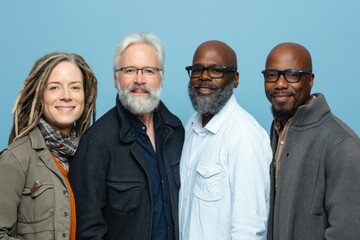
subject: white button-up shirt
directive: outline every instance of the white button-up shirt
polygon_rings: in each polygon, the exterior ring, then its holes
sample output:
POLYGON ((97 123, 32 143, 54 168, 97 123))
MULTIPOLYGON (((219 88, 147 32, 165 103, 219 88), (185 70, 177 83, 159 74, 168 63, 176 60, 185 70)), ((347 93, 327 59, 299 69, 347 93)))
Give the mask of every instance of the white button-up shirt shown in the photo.
POLYGON ((272 153, 267 133, 256 121, 252 116, 239 106, 234 94, 219 113, 215 115, 203 129, 201 115, 196 113, 191 117, 186 126, 186 135, 180 165, 181 186, 180 190, 179 209, 180 239, 185 240, 210 240, 243 239, 247 240, 256 239, 266 239, 267 222, 269 207, 269 168, 272 157, 272 153))

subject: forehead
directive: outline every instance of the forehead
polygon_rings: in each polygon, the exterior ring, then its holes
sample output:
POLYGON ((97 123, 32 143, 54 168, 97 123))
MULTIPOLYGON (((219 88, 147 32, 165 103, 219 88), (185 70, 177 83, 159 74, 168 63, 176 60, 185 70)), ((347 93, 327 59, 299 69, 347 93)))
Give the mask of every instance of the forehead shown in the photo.
POLYGON ((198 64, 206 66, 213 65, 223 65, 225 66, 230 65, 230 66, 234 65, 233 60, 232 62, 232 57, 229 52, 229 50, 221 46, 212 44, 208 44, 206 45, 200 46, 196 51, 193 58, 193 64, 198 64))
POLYGON ((147 44, 141 43, 139 44, 133 44, 126 48, 122 55, 121 56, 120 61, 120 65, 133 66, 157 66, 158 64, 158 55, 154 47, 151 46, 147 44))
POLYGON ((64 81, 64 80, 69 81, 82 81, 83 77, 82 73, 78 66, 71 62, 67 61, 63 61, 59 63, 52 69, 52 70, 47 81, 47 82, 64 81))
POLYGON ((307 70, 311 69, 308 56, 301 51, 298 50, 294 48, 286 47, 288 48, 284 47, 283 48, 279 48, 272 51, 268 57, 266 63, 266 68, 268 69, 272 69, 283 70, 288 69, 307 70))

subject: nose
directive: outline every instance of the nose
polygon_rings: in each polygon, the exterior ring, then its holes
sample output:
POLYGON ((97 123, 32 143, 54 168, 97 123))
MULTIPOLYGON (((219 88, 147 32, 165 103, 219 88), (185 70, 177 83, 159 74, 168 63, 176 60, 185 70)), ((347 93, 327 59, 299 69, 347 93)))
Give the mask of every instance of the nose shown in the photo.
POLYGON ((278 79, 275 83, 275 88, 280 89, 284 89, 288 88, 288 83, 286 79, 285 80, 285 75, 283 74, 281 74, 278 79))
POLYGON ((208 69, 203 69, 203 70, 199 78, 201 80, 206 81, 211 80, 210 75, 209 77, 208 69))
POLYGON ((65 88, 64 88, 61 95, 61 99, 67 101, 71 100, 71 94, 69 89, 65 88))
POLYGON ((142 69, 137 69, 137 73, 135 75, 134 82, 138 84, 144 84, 145 82, 145 80, 142 69))

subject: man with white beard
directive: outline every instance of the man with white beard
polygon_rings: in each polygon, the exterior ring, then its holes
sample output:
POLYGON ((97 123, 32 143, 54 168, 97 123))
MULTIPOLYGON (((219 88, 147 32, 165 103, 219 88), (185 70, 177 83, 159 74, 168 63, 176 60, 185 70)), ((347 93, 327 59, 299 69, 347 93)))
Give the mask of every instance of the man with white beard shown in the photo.
POLYGON ((179 169, 179 163, 184 137, 184 129, 179 119, 170 112, 160 100, 160 95, 163 82, 164 62, 164 51, 160 40, 151 33, 132 33, 125 37, 123 41, 117 46, 114 62, 114 85, 118 90, 118 95, 115 107, 98 120, 81 139, 75 158, 70 168, 70 182, 73 189, 76 201, 77 223, 77 240, 90 239, 138 239, 177 240, 179 235, 178 226, 178 191, 180 186, 179 169))
POLYGON ((203 43, 196 49, 193 59, 193 65, 186 67, 190 79, 188 89, 190 98, 193 106, 196 111, 189 120, 185 128, 185 139, 180 168, 181 183, 179 207, 180 240, 217 240, 244 239, 248 240, 261 239, 266 239, 266 231, 269 207, 269 166, 272 156, 268 135, 250 114, 240 107, 232 91, 238 86, 239 74, 237 70, 237 61, 235 52, 225 43, 218 41, 208 41, 203 43))

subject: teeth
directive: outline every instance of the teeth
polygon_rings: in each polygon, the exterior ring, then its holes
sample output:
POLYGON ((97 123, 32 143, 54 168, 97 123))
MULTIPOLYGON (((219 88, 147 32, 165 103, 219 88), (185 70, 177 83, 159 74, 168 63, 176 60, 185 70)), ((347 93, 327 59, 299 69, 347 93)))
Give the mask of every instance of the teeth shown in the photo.
POLYGON ((74 108, 72 107, 57 107, 58 110, 71 110, 74 108))

